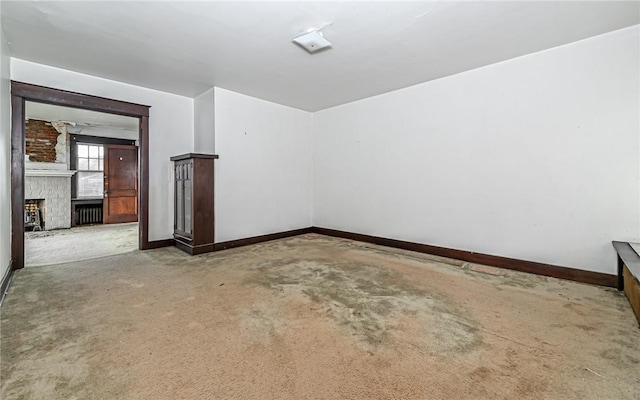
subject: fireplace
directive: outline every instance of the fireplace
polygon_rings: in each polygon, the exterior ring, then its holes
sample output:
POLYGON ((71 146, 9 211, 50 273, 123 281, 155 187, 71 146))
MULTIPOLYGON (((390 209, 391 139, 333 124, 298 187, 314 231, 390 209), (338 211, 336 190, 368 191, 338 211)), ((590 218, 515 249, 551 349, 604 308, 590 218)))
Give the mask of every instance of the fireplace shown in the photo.
POLYGON ((45 224, 45 199, 25 199, 25 212, 24 216, 25 228, 26 231, 37 231, 44 230, 45 224))
POLYGON ((40 226, 44 230, 65 229, 71 227, 71 177, 76 171, 60 170, 33 170, 27 169, 25 172, 25 199, 45 199, 38 207, 43 220, 46 221, 46 226, 40 226))

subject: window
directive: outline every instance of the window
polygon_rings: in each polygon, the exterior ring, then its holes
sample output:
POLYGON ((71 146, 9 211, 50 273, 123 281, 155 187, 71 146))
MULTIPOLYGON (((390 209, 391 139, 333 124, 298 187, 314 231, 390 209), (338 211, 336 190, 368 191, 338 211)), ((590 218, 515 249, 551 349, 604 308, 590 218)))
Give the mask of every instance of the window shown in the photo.
POLYGON ((104 146, 100 145, 78 144, 77 147, 78 152, 77 167, 77 171, 103 171, 104 146))
POLYGON ((104 189, 103 186, 104 175, 103 171, 104 161, 104 148, 102 145, 82 144, 77 144, 77 154, 76 193, 76 198, 97 197, 102 198, 104 189))

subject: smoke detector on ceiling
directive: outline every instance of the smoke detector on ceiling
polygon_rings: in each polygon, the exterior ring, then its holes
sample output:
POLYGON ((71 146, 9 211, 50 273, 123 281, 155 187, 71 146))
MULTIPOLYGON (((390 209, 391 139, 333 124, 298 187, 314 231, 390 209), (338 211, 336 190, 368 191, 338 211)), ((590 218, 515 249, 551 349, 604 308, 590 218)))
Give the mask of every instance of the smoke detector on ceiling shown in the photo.
POLYGON ((292 39, 293 42, 299 45, 309 52, 309 53, 313 53, 319 50, 332 46, 332 43, 325 39, 323 35, 320 31, 316 30, 311 31, 303 34, 296 37, 292 39))

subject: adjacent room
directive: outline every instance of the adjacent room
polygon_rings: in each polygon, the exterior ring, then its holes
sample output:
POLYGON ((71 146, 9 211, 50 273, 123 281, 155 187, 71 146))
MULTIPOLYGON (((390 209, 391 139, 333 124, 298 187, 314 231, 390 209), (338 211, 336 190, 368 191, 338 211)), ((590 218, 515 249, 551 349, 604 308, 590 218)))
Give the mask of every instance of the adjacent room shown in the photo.
POLYGON ((32 2, 0 1, 0 398, 18 399, 639 399, 640 391, 640 1, 231 2, 227 1, 177 2, 32 2))
POLYGON ((65 262, 86 260, 133 251, 138 248, 137 197, 137 161, 138 121, 134 118, 27 101, 25 107, 25 263, 25 267, 59 264, 65 262), (119 160, 123 152, 131 161, 119 160))

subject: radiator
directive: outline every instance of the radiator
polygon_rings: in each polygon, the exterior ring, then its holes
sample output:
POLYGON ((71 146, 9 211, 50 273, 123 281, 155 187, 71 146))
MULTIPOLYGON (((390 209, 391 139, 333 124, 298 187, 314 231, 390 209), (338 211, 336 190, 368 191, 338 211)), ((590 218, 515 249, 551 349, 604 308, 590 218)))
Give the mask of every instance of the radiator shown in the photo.
POLYGON ((78 225, 91 224, 95 224, 102 223, 103 211, 102 207, 89 207, 85 208, 81 208, 77 209, 78 215, 78 225))

